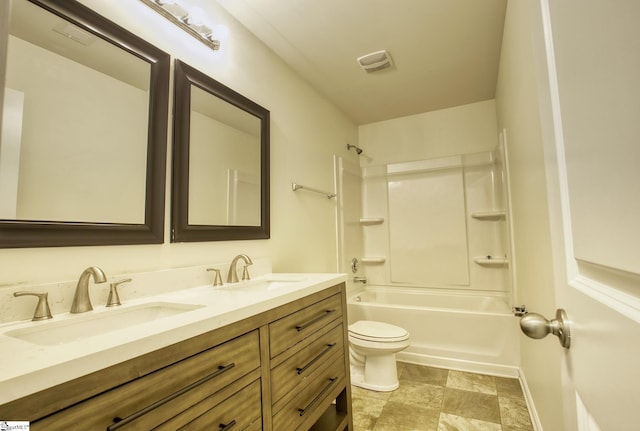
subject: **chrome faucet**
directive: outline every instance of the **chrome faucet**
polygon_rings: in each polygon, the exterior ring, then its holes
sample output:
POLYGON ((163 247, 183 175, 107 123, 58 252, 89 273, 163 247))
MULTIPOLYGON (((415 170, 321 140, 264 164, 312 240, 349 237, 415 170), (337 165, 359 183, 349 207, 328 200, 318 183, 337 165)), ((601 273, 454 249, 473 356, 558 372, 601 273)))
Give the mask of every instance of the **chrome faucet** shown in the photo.
POLYGON ((235 257, 232 261, 229 270, 226 283, 235 283, 239 282, 237 274, 237 269, 236 269, 238 261, 241 259, 244 261, 245 265, 243 272, 242 280, 249 280, 250 278, 249 273, 247 267, 253 264, 252 260, 248 255, 244 254, 240 254, 235 257))
POLYGON ((93 310, 88 291, 88 285, 90 277, 93 276, 95 283, 102 283, 106 282, 106 277, 103 271, 95 265, 84 270, 79 279, 74 296, 74 297, 70 312, 73 313, 80 313, 93 310))

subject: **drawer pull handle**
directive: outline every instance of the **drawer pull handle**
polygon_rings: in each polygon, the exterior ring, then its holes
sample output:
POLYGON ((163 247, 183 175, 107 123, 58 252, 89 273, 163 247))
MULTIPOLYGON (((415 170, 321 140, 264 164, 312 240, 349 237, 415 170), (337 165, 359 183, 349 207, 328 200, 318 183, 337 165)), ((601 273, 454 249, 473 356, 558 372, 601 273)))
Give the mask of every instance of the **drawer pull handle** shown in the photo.
POLYGON ((229 430, 236 425, 236 420, 233 420, 227 424, 219 424, 219 427, 220 431, 225 431, 229 430))
POLYGON ((299 416, 303 416, 307 412, 319 401, 321 400, 330 389, 335 381, 339 378, 338 377, 328 378, 328 383, 316 397, 304 408, 298 410, 299 416))
POLYGON ((320 320, 328 316, 337 311, 336 309, 328 309, 318 316, 302 324, 298 325, 294 328, 299 332, 305 329, 320 320))
POLYGON ((235 367, 235 363, 231 363, 224 366, 220 365, 216 371, 166 397, 123 419, 116 417, 113 424, 107 427, 107 431, 113 431, 135 420, 157 408, 180 396, 198 386, 230 370, 235 367))
POLYGON ((297 370, 297 374, 301 374, 305 371, 327 353, 336 345, 335 341, 334 343, 328 344, 327 343, 326 348, 310 361, 305 365, 296 369, 297 370))

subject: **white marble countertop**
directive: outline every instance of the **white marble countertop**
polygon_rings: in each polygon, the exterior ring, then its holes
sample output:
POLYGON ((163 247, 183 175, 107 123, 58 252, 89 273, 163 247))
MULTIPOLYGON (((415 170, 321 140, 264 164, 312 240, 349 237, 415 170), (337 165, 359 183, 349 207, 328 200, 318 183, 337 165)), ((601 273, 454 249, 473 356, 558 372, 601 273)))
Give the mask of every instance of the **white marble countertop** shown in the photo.
POLYGON ((267 274, 250 281, 216 287, 207 285, 131 300, 116 308, 95 307, 93 311, 74 315, 67 313, 58 314, 51 320, 39 322, 24 321, 0 325, 0 405, 8 402, 124 361, 241 320, 325 289, 346 280, 346 275, 330 273, 310 274, 267 274), (6 333, 24 328, 32 328, 52 322, 77 319, 80 323, 84 315, 120 311, 130 307, 138 307, 147 303, 188 304, 199 308, 147 322, 60 344, 41 345, 6 335, 6 333), (265 283, 270 280, 288 280, 269 286, 265 283))

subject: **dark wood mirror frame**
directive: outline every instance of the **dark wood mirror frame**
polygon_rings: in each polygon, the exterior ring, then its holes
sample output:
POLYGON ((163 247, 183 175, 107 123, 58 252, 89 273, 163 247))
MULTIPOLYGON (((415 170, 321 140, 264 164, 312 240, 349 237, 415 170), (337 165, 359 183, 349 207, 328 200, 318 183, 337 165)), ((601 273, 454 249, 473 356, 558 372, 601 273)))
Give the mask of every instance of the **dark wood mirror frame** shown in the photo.
POLYGON ((165 201, 167 134, 170 56, 166 53, 74 0, 27 0, 75 24, 149 63, 150 71, 146 186, 145 197, 145 215, 144 224, 97 223, 0 220, 0 248, 107 245, 146 244, 159 244, 164 242, 164 205, 165 201))
POLYGON ((173 163, 172 210, 172 242, 186 242, 266 239, 270 238, 270 175, 269 170, 270 160, 269 156, 270 140, 270 115, 269 111, 252 101, 194 68, 176 59, 175 63, 173 163), (188 220, 189 198, 189 164, 190 144, 191 86, 197 87, 260 119, 260 226, 221 225, 190 225, 188 220))

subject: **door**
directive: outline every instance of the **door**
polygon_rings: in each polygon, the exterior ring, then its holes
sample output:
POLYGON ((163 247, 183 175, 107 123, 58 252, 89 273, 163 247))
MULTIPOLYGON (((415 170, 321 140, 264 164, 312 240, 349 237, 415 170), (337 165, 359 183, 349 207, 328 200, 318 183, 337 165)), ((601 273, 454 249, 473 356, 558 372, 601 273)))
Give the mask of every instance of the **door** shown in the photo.
POLYGON ((555 287, 558 305, 567 311, 571 322, 572 344, 561 359, 565 430, 620 431, 640 429, 640 25, 640 3, 636 0, 538 0, 531 10, 535 21, 534 46, 541 78, 539 89, 552 237, 555 287))

